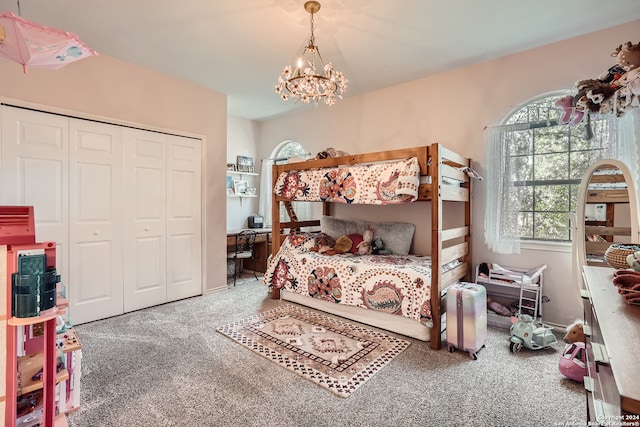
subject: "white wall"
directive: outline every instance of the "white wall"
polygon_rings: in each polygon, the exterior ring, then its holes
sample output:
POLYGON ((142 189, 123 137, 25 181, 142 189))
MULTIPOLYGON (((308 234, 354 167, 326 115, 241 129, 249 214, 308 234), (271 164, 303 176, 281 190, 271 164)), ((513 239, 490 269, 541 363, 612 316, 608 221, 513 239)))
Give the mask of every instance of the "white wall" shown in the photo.
MULTIPOLYGON (((257 150, 256 145, 258 137, 257 132, 257 122, 250 120, 230 115, 227 119, 227 163, 236 163, 238 155, 253 157, 256 173, 260 174, 260 165, 261 158, 257 157, 257 150)), ((226 200, 226 225, 227 229, 237 229, 248 227, 247 220, 248 216, 258 213, 258 198, 246 198, 228 197, 226 200)), ((259 176, 254 176, 242 175, 242 179, 248 181, 250 187, 256 187, 259 192, 259 176)), ((241 178, 236 174, 231 174, 232 178, 237 179, 241 178)))
POLYGON ((4 101, 11 99, 64 111, 102 117, 111 121, 130 123, 161 130, 171 130, 204 137, 205 162, 203 166, 204 248, 206 272, 205 281, 206 290, 226 289, 226 236, 224 219, 225 211, 224 197, 225 189, 226 128, 227 119, 225 95, 187 82, 104 55, 100 55, 70 64, 56 71, 29 68, 28 74, 23 74, 21 65, 0 59, 0 98, 4 101))
MULTIPOLYGON (((348 98, 329 108, 324 106, 261 122, 257 156, 267 156, 276 144, 287 139, 297 140, 312 154, 330 146, 352 153, 358 153, 424 145, 437 142, 475 159, 475 168, 483 175, 487 174, 483 133, 485 126, 498 124, 516 106, 535 96, 556 90, 571 88, 577 80, 596 77, 612 65, 610 54, 620 44, 637 38, 640 21, 630 23, 539 48, 359 96, 348 98)), ((546 293, 552 300, 544 306, 546 321, 565 325, 582 316, 581 300, 571 282, 571 255, 569 245, 548 247, 543 250, 524 250, 522 254, 505 256, 491 253, 485 245, 483 234, 485 183, 475 183, 473 202, 473 253, 474 265, 485 260, 517 267, 532 267, 547 263, 549 267, 545 275, 546 293)), ((427 251, 428 230, 421 206, 370 208, 358 212, 359 207, 349 206, 349 215, 365 218, 375 213, 376 221, 403 218, 420 226, 413 241, 417 252, 427 251)), ((354 82, 358 76, 349 76, 354 82)))

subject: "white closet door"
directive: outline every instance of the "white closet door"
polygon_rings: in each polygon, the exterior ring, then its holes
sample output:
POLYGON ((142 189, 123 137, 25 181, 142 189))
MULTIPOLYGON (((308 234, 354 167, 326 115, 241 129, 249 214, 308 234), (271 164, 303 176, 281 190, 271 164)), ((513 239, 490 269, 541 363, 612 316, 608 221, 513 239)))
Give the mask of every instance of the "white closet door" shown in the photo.
POLYGON ((131 129, 125 129, 124 134, 125 153, 124 170, 125 201, 124 212, 124 311, 127 312, 167 302, 166 271, 166 232, 167 228, 166 209, 166 135, 154 132, 131 129))
POLYGON ((57 269, 64 279, 69 272, 68 242, 68 118, 56 115, 18 108, 3 106, 1 110, 2 116, 2 136, 0 201, 6 205, 34 206, 37 241, 55 241, 57 245, 56 256, 57 269))
POLYGON ((68 281, 71 320, 75 323, 82 323, 123 313, 122 226, 122 139, 123 129, 117 126, 82 120, 70 119, 70 200, 69 211, 70 233, 69 256, 72 261, 68 281))
POLYGON ((201 264, 201 140, 174 136, 167 136, 168 169, 167 197, 167 300, 171 301, 202 294, 201 264))

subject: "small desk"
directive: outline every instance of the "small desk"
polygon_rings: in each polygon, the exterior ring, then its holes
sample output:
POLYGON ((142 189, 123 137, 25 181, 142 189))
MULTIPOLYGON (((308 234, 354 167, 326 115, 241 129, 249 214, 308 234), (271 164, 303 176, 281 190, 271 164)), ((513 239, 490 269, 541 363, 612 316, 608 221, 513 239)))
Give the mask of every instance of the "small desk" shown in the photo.
POLYGON ((251 230, 257 232, 256 240, 254 246, 254 254, 255 262, 252 260, 245 260, 245 267, 252 270, 263 273, 266 271, 266 265, 268 256, 271 254, 271 236, 272 228, 257 228, 255 229, 239 229, 227 230, 227 249, 229 252, 235 250, 235 236, 240 232, 244 230, 251 230))

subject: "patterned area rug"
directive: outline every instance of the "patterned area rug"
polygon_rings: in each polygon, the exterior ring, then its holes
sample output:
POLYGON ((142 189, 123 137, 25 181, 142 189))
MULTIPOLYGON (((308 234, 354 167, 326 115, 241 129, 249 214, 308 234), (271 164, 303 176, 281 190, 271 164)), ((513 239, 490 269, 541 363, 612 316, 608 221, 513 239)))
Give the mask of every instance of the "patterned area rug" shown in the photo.
POLYGON ((271 310, 216 328, 219 332, 257 353, 319 385, 342 397, 347 397, 410 345, 408 341, 368 328, 364 325, 327 316, 319 312, 297 306, 286 304, 271 310))

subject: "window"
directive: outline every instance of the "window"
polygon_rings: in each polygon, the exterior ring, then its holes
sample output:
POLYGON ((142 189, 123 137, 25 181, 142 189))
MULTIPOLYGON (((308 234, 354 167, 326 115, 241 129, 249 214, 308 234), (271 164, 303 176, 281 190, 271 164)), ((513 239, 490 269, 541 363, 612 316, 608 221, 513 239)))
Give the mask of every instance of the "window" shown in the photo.
POLYGON ((304 149, 298 142, 294 141, 286 141, 278 147, 277 147, 272 156, 273 160, 275 164, 279 164, 286 163, 288 159, 293 157, 308 158, 308 153, 304 149))
POLYGON ((542 95, 521 105, 507 116, 501 125, 487 130, 488 148, 487 169, 490 176, 487 185, 487 209, 485 223, 485 236, 490 248, 498 252, 510 253, 519 251, 519 240, 568 242, 572 239, 568 212, 575 212, 581 178, 587 167, 600 158, 618 158, 621 152, 618 146, 622 143, 619 122, 623 121, 613 115, 603 116, 593 116, 573 126, 557 123, 561 112, 554 102, 569 92, 542 95))
MULTIPOLYGON (((290 158, 297 157, 305 159, 310 155, 304 149, 301 144, 295 141, 288 140, 281 143, 275 148, 271 154, 271 159, 263 160, 261 180, 261 186, 258 213, 264 217, 266 224, 271 225, 272 221, 272 189, 273 185, 272 180, 272 165, 286 163, 290 158)), ((306 219, 310 216, 309 207, 309 203, 293 202, 292 205, 299 219, 306 219)), ((290 221, 285 209, 281 204, 280 213, 280 221, 290 221)))

